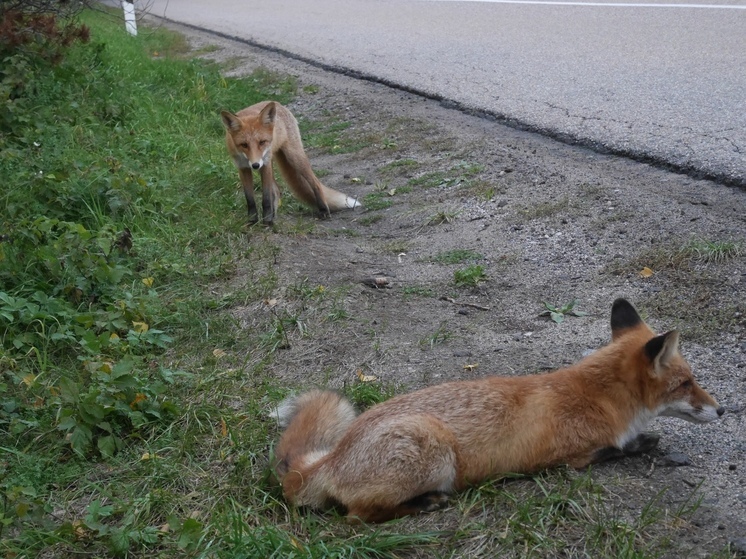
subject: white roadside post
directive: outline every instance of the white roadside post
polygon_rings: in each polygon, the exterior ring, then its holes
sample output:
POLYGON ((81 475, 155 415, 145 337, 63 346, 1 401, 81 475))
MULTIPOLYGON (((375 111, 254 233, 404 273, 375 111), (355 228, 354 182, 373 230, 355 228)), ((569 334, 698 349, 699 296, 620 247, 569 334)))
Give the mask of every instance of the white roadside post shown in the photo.
POLYGON ((126 31, 133 36, 137 36, 137 26, 135 13, 134 0, 122 0, 122 5, 124 12, 125 23, 126 31))

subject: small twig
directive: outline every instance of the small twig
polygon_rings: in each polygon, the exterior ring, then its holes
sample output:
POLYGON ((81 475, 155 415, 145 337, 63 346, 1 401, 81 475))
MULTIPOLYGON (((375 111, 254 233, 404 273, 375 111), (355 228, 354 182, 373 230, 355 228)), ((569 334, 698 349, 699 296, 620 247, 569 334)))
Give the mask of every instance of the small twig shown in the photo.
POLYGON ((465 306, 485 311, 489 311, 491 308, 480 305, 466 302, 458 302, 452 298, 447 296, 443 296, 439 298, 442 300, 447 301, 456 305, 465 306))

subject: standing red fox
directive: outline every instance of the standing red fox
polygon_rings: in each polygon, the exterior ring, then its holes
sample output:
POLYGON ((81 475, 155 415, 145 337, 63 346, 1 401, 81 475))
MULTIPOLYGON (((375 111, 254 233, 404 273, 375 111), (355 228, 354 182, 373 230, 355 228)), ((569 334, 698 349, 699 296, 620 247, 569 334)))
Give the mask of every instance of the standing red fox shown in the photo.
POLYGON ((656 336, 629 302, 619 298, 613 304, 611 316, 612 342, 574 365, 550 373, 517 377, 490 377, 479 380, 445 383, 390 399, 357 416, 351 404, 336 392, 315 390, 283 401, 277 411, 281 426, 286 427, 275 450, 275 469, 286 499, 294 505, 321 508, 342 504, 349 518, 374 523, 435 508, 445 503, 449 494, 488 477, 506 473, 529 473, 564 463, 579 469, 597 461, 648 451, 657 445, 658 436, 642 433, 648 422, 659 414, 677 417, 700 424, 716 420, 725 410, 695 382, 688 364, 678 351, 678 331, 656 336))
POLYGON ((226 132, 226 146, 238 170, 247 204, 250 224, 256 223, 258 219, 256 204, 254 200, 253 169, 259 171, 262 183, 262 220, 267 225, 272 225, 280 202, 280 190, 274 179, 272 161, 276 161, 280 171, 294 196, 304 203, 316 209, 325 217, 333 211, 362 206, 357 200, 323 185, 314 173, 304 149, 296 120, 287 108, 274 101, 264 101, 244 109, 235 114, 225 111, 220 112, 226 132))

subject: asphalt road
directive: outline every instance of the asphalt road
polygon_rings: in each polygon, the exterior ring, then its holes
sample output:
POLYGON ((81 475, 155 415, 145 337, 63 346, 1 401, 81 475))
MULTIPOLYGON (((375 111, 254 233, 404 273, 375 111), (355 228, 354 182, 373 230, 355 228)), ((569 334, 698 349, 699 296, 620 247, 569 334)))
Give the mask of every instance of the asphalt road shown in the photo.
POLYGON ((641 3, 562 1, 340 0, 146 0, 151 14, 280 51, 319 65, 448 101, 463 109, 491 115, 514 126, 724 182, 746 187, 746 0, 649 1, 641 3))

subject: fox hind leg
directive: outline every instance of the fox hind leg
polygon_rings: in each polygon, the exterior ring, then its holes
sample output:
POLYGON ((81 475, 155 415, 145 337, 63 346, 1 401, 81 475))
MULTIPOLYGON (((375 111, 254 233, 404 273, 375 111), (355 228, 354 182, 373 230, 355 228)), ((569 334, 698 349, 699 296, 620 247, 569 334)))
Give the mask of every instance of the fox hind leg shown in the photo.
POLYGON ((444 508, 448 503, 450 497, 448 493, 437 491, 432 491, 421 495, 392 507, 367 507, 363 506, 348 508, 346 520, 351 523, 365 522, 370 523, 378 523, 406 516, 435 511, 444 508))
POLYGON ((440 420, 427 414, 417 414, 394 419, 386 418, 380 422, 368 423, 365 430, 348 432, 337 448, 344 448, 347 440, 354 441, 347 449, 335 454, 333 468, 338 485, 335 497, 347 507, 349 521, 380 522, 403 516, 436 510, 447 502, 449 494, 462 485, 463 479, 458 441, 452 431, 440 420), (360 455, 366 455, 366 462, 361 462, 360 455))

